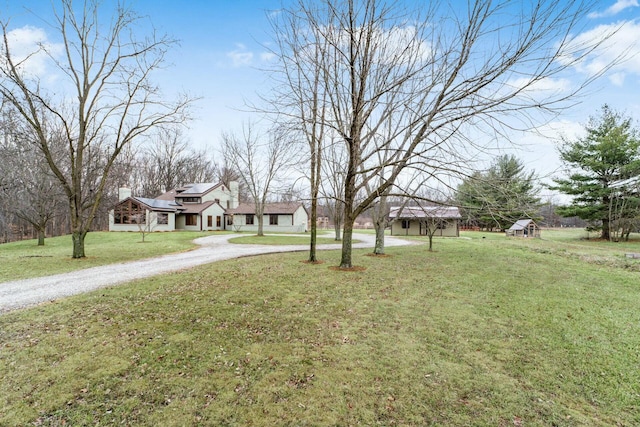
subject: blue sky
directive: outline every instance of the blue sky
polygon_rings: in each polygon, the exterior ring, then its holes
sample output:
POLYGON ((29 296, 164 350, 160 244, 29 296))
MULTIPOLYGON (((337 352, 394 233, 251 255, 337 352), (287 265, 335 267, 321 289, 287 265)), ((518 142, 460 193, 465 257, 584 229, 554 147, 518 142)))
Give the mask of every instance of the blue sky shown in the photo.
MULTIPOLYGON (((170 54, 171 68, 159 75, 158 81, 167 93, 183 90, 202 98, 196 105, 193 121, 187 134, 195 147, 217 149, 221 132, 237 130, 250 115, 241 111, 245 99, 255 100, 257 91, 265 91, 269 83, 264 73, 259 70, 270 61, 267 48, 272 35, 266 14, 280 6, 280 1, 252 0, 195 0, 187 1, 165 0, 131 0, 132 7, 142 15, 148 15, 154 26, 180 40, 180 46, 170 54)), ((589 116, 596 113, 602 104, 606 103, 632 117, 640 127, 640 46, 634 45, 640 38, 640 8, 637 0, 603 0, 598 2, 585 24, 585 31, 598 32, 607 26, 622 22, 626 23, 602 59, 625 47, 630 47, 635 56, 615 68, 589 88, 576 106, 540 130, 548 139, 530 135, 514 136, 524 148, 515 154, 526 160, 527 167, 544 176, 550 175, 560 166, 552 138, 561 133, 571 137, 577 135, 589 116)), ((29 7, 38 15, 45 17, 50 13, 50 2, 41 0, 0 0, 0 13, 3 20, 11 16, 11 28, 43 28, 48 37, 50 32, 41 21, 23 9, 29 7)), ((575 76, 580 79, 594 62, 575 70, 575 76)))

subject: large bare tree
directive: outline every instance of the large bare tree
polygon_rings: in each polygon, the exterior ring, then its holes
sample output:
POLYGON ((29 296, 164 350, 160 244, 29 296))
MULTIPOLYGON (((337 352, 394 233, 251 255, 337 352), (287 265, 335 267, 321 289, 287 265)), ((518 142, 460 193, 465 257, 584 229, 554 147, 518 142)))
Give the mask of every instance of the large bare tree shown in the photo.
POLYGON ((243 125, 241 136, 228 132, 222 133, 222 154, 227 165, 233 165, 239 173, 240 182, 254 204, 255 210, 255 216, 258 221, 258 236, 263 236, 264 210, 266 204, 278 190, 284 178, 284 173, 290 165, 295 156, 295 152, 292 148, 291 142, 286 138, 282 130, 272 130, 261 133, 255 123, 248 122, 243 125))
POLYGON ((60 53, 46 43, 39 43, 35 50, 25 55, 15 52, 12 47, 12 33, 7 20, 1 22, 3 36, 0 48, 0 93, 33 131, 36 145, 44 155, 51 170, 62 186, 67 197, 73 244, 73 258, 85 257, 84 241, 100 205, 110 170, 123 149, 142 135, 159 126, 184 122, 191 99, 185 96, 171 102, 162 97, 159 89, 151 80, 152 74, 162 66, 166 51, 176 43, 173 39, 158 34, 140 17, 124 4, 102 4, 92 0, 78 1, 62 0, 54 4, 53 21, 48 23, 61 45, 60 53), (66 146, 65 156, 59 160, 52 155, 50 138, 46 128, 47 124, 62 129, 66 146), (53 67, 56 79, 55 88, 31 69, 31 60, 45 57, 53 67), (148 28, 147 34, 137 37, 148 28))
MULTIPOLYGON (((352 267, 352 232, 355 219, 395 182, 407 168, 421 167, 434 176, 443 158, 448 169, 454 162, 445 156, 454 156, 459 167, 465 167, 465 157, 483 148, 482 132, 498 134, 514 127, 525 128, 531 127, 567 107, 568 101, 596 76, 588 76, 582 83, 564 90, 555 90, 556 79, 592 52, 608 35, 589 42, 578 42, 571 36, 579 34, 579 26, 589 9, 582 1, 555 1, 521 2, 478 0, 461 5, 447 2, 420 2, 420 10, 403 9, 405 3, 374 0, 332 0, 314 1, 300 0, 278 15, 282 26, 290 26, 290 30, 277 32, 274 37, 287 39, 278 43, 279 48, 301 45, 288 39, 303 40, 310 50, 318 47, 324 51, 319 55, 309 55, 310 66, 319 69, 322 85, 318 90, 327 102, 326 125, 341 138, 348 156, 344 184, 344 223, 341 268, 352 267), (387 152, 381 165, 377 153, 382 150, 387 152), (381 139, 380 127, 391 126, 381 139)), ((286 64, 292 53, 285 51, 277 52, 282 64, 286 64)))
POLYGON ((276 51, 280 53, 280 66, 273 75, 278 83, 270 95, 268 100, 271 109, 277 113, 279 122, 286 121, 292 131, 301 135, 301 140, 306 141, 309 153, 308 176, 310 187, 310 239, 309 262, 317 262, 317 242, 318 198, 322 181, 323 150, 326 137, 327 93, 324 89, 322 69, 314 65, 322 61, 328 46, 321 45, 313 34, 289 33, 297 30, 300 26, 299 17, 294 14, 286 14, 277 19, 272 19, 273 31, 282 35, 276 39, 278 43, 276 51))

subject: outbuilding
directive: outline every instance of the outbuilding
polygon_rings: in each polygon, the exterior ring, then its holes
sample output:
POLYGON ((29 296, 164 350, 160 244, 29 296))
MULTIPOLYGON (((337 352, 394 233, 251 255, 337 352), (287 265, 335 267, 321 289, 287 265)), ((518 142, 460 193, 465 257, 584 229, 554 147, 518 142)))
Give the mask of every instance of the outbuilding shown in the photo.
POLYGON ((459 237, 459 223, 461 215, 457 207, 437 205, 439 206, 432 206, 392 208, 389 215, 389 219, 391 230, 391 235, 396 236, 414 236, 427 235, 447 237, 459 237))
POLYGON ((521 237, 532 237, 541 238, 540 227, 531 219, 522 219, 515 222, 506 232, 506 236, 521 237))

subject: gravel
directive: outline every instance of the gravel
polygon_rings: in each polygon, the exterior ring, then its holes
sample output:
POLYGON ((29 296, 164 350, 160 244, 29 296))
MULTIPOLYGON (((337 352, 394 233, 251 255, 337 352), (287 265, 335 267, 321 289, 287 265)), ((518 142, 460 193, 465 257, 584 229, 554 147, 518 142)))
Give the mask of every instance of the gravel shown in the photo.
MULTIPOLYGON (((107 265, 57 275, 0 283, 0 313, 27 307, 73 295, 164 273, 181 270, 208 263, 235 258, 280 252, 308 251, 308 245, 254 245, 232 244, 227 241, 235 235, 227 234, 200 238, 193 241, 201 247, 191 251, 131 262, 107 265)), ((358 243, 354 244, 354 248, 373 247, 375 236, 370 234, 357 234, 358 243)), ((413 242, 385 236, 385 246, 411 245, 413 242)), ((319 244, 317 249, 339 249, 341 244, 319 244)))

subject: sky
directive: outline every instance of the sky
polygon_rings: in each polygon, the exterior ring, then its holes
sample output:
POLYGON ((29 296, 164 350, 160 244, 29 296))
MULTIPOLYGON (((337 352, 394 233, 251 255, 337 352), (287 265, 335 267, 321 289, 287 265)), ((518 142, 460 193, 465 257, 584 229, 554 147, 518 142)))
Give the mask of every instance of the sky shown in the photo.
MULTIPOLYGON (((281 6, 281 1, 255 0, 129 0, 130 5, 140 14, 147 16, 156 29, 178 39, 181 44, 169 54, 170 68, 159 74, 156 80, 168 96, 182 90, 198 98, 193 111, 194 118, 185 134, 194 148, 217 151, 221 133, 227 131, 238 131, 243 122, 251 119, 251 113, 246 113, 245 102, 257 101, 257 93, 268 91, 269 81, 263 70, 275 60, 269 50, 273 34, 267 17, 281 6)), ((625 24, 599 58, 604 61, 629 48, 629 59, 618 65, 589 87, 578 100, 577 104, 537 130, 545 137, 536 134, 514 135, 512 140, 521 148, 514 152, 525 164, 528 170, 533 170, 548 182, 550 177, 559 172, 561 165, 556 149, 556 141, 561 134, 570 139, 578 137, 590 116, 595 115, 604 103, 632 118, 636 126, 640 127, 640 10, 638 0, 599 0, 584 23, 585 37, 610 25, 625 24)), ((10 17, 9 29, 19 31, 25 44, 35 39, 49 40, 54 37, 53 31, 46 25, 51 9, 50 2, 45 0, 0 0, 0 19, 5 21, 10 17)), ((575 70, 575 79, 580 79, 599 62, 592 61, 575 70)), ((112 0, 104 0, 107 6, 112 0)))

